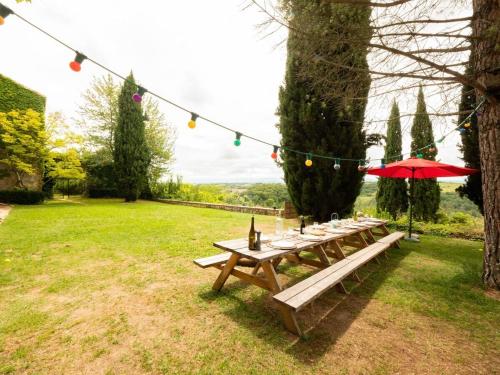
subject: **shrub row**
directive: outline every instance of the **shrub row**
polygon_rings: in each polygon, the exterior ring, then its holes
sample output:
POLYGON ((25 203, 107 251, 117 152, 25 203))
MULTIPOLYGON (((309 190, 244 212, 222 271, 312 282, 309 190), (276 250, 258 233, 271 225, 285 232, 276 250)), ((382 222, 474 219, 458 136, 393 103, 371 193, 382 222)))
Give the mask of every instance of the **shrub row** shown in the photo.
POLYGON ((119 194, 117 189, 113 188, 97 188, 89 187, 88 190, 88 197, 91 198, 114 198, 119 197, 119 194))
POLYGON ((27 205, 34 204, 38 204, 43 202, 45 197, 44 193, 39 191, 25 190, 18 189, 16 190, 6 190, 0 191, 0 202, 4 203, 21 204, 27 205))

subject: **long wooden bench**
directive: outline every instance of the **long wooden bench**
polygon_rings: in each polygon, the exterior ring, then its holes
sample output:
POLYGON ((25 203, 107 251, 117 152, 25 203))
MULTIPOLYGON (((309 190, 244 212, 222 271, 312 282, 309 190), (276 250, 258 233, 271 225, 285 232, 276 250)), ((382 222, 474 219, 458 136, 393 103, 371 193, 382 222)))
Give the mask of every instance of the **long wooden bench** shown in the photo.
POLYGON ((308 278, 277 294, 272 298, 277 302, 296 312, 300 311, 304 307, 330 289, 340 283, 348 276, 391 246, 388 244, 377 242, 369 246, 322 270, 308 278))
POLYGON ((324 269, 304 280, 277 294, 273 297, 281 309, 287 309, 291 317, 292 325, 287 324, 287 327, 295 333, 301 335, 301 331, 296 319, 295 314, 333 287, 337 287, 342 292, 346 292, 342 282, 348 276, 355 273, 359 268, 391 247, 399 247, 399 240, 404 237, 404 233, 400 232, 395 232, 384 237, 369 246, 350 255, 336 263, 324 269))

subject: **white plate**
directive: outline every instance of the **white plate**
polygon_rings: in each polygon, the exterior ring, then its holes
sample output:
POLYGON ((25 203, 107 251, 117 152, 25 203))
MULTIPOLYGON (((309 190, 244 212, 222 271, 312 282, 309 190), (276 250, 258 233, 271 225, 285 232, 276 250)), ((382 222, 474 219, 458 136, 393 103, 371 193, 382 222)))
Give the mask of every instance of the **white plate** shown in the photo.
POLYGON ((338 228, 334 229, 327 229, 326 232, 334 234, 344 234, 350 232, 349 230, 338 228))
POLYGON ((280 241, 274 241, 270 243, 270 246, 277 249, 287 250, 290 249, 294 249, 297 247, 295 243, 288 241, 282 240, 280 241))
POLYGON ((303 234, 305 235, 300 235, 299 238, 303 240, 309 241, 313 241, 315 242, 324 240, 323 239, 323 237, 321 237, 313 235, 303 234))

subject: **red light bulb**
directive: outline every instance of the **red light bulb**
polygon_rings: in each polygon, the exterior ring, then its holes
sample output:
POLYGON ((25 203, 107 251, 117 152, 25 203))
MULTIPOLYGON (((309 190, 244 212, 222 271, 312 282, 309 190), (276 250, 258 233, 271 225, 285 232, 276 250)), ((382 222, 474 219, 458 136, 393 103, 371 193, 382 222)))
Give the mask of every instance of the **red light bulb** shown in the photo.
POLYGON ((75 71, 76 72, 82 71, 81 70, 81 65, 80 63, 76 61, 71 61, 69 65, 71 70, 75 71))
POLYGON ((81 53, 77 52, 76 51, 76 55, 74 59, 69 65, 70 69, 74 71, 75 72, 80 72, 81 70, 81 66, 82 62, 86 59, 86 56, 81 53))
POLYGON ((271 154, 271 158, 275 160, 276 160, 278 156, 276 152, 274 152, 271 154))

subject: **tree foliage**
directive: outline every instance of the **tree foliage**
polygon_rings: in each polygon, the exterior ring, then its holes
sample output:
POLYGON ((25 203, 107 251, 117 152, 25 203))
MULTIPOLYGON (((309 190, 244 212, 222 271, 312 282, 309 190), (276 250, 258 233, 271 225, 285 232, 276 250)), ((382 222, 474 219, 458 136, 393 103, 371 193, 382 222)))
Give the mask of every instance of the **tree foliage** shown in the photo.
POLYGON ((135 201, 139 196, 143 188, 147 186, 147 178, 148 168, 151 159, 145 136, 145 132, 144 117, 142 111, 141 104, 132 100, 132 96, 137 90, 133 75, 131 73, 124 83, 120 93, 118 104, 118 121, 114 136, 114 164, 117 180, 118 187, 122 196, 128 201, 135 201))
MULTIPOLYGON (((477 115, 473 114, 468 122, 471 126, 465 130, 461 137, 462 145, 459 147, 463 154, 463 158, 466 167, 472 168, 480 170, 479 129, 477 115)), ((483 214, 483 203, 482 180, 480 172, 468 176, 464 184, 460 186, 457 190, 461 197, 466 197, 476 204, 483 214)), ((477 105, 475 91, 471 86, 464 85, 462 89, 461 100, 459 111, 464 113, 477 105)), ((458 116, 458 122, 461 123, 466 119, 465 113, 458 116)), ((466 73, 472 74, 470 62, 466 73)))
MULTIPOLYGON (((434 139, 431 120, 428 115, 425 102, 423 88, 420 86, 418 94, 416 113, 411 131, 412 138, 411 149, 413 157, 420 156, 429 160, 435 160, 437 149, 434 144, 434 139), (431 144, 435 147, 428 147, 422 150, 419 149, 431 144)), ((416 219, 425 221, 436 220, 436 214, 439 208, 440 198, 440 189, 436 179, 416 179, 414 183, 413 200, 413 215, 416 219)))
POLYGON ((16 178, 16 186, 20 188, 24 188, 23 179, 25 176, 34 174, 41 171, 43 166, 43 160, 47 153, 46 146, 46 135, 41 114, 31 109, 14 111, 6 113, 0 112, 0 165, 3 165, 9 173, 13 174, 16 178))
MULTIPOLYGON (((113 164, 114 146, 114 140, 118 117, 118 106, 120 90, 120 85, 109 75, 95 78, 90 87, 83 95, 83 102, 79 109, 79 123, 82 128, 87 129, 86 146, 89 151, 99 151, 99 155, 90 163, 96 166, 95 161, 105 168, 99 171, 107 169, 105 165, 113 164)), ((147 95, 143 98, 142 107, 145 119, 145 137, 150 153, 151 161, 148 168, 148 185, 153 185, 165 174, 169 172, 169 167, 173 160, 173 147, 175 139, 175 131, 167 122, 165 116, 160 110, 156 100, 147 95)), ((98 184, 100 189, 104 188, 102 181, 98 184)), ((112 189, 113 185, 108 187, 112 189)))
MULTIPOLYGON (((390 178, 386 178, 380 177, 378 181, 377 188, 378 188, 376 198, 378 212, 386 211, 392 216, 394 220, 399 216, 407 211, 408 207, 407 184, 404 179, 390 178)), ((399 108, 395 100, 392 106, 387 129, 386 143, 384 157, 387 162, 395 156, 401 155, 402 151, 402 138, 399 108)))
MULTIPOLYGON (((337 212, 342 216, 349 214, 360 191, 363 176, 358 170, 358 162, 343 162, 339 171, 334 170, 332 161, 313 159, 313 166, 308 168, 304 165, 305 156, 287 152, 287 148, 325 155, 341 155, 346 158, 365 159, 366 153, 366 137, 361 125, 367 100, 351 100, 345 96, 325 100, 321 91, 315 90, 307 76, 303 75, 309 63, 302 58, 302 40, 290 30, 288 45, 287 69, 284 86, 280 89, 279 128, 282 138, 282 144, 285 148, 281 154, 286 182, 291 200, 299 213, 305 215, 311 215, 319 220, 327 220, 332 212, 337 212)), ((316 17, 318 32, 326 34, 343 32, 344 25, 358 25, 357 30, 369 27, 369 9, 350 7, 297 0, 292 2, 292 11, 295 17, 305 20, 303 12, 309 13, 313 11, 316 17)), ((329 53, 330 59, 344 58, 349 54, 352 66, 366 66, 367 49, 335 46, 329 53)), ((356 78, 356 85, 362 89, 366 98, 370 83, 369 75, 350 74, 349 70, 334 70, 331 75, 335 76, 339 85, 348 88, 356 78)))

